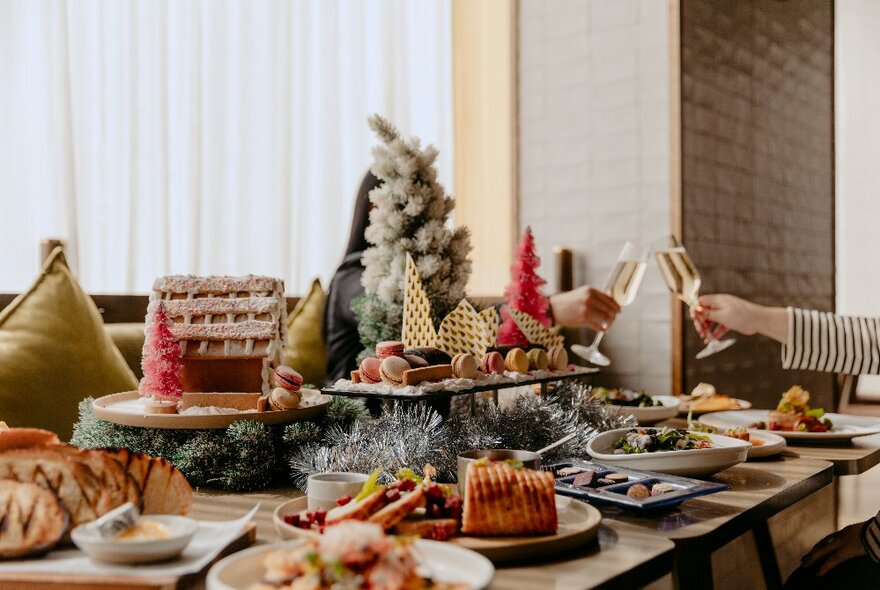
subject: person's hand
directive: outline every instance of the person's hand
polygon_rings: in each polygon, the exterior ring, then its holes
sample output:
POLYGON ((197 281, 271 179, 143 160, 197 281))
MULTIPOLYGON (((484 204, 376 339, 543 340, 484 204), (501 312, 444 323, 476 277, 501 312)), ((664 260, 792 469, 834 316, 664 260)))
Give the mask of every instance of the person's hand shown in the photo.
POLYGON ((818 567, 817 575, 822 577, 840 564, 853 558, 867 555, 861 537, 861 530, 865 523, 855 523, 827 536, 813 547, 802 559, 802 568, 811 569, 818 567))
POLYGON ((761 311, 764 307, 731 295, 719 294, 717 295, 705 295, 700 297, 697 305, 692 308, 691 312, 695 327, 704 341, 708 342, 711 338, 718 339, 731 329, 745 335, 751 335, 759 331, 761 311))
POLYGON ((606 294, 589 286, 585 285, 569 291, 556 294, 550 297, 550 303, 555 324, 566 327, 588 327, 596 331, 606 331, 613 322, 620 311, 620 307, 614 299, 606 294))

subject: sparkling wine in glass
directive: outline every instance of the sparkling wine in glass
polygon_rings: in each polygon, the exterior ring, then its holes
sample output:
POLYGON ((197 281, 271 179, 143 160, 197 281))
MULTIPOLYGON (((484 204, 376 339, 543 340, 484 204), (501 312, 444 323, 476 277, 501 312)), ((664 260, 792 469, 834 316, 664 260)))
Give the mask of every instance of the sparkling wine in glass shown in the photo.
MULTIPOLYGON (((671 292, 692 310, 698 305, 699 293, 701 285, 701 276, 681 242, 673 236, 669 236, 662 245, 655 249, 655 256, 662 275, 671 292)), ((729 338, 721 341, 714 337, 710 331, 708 337, 709 341, 706 347, 695 355, 697 359, 701 359, 726 349, 735 343, 735 339, 729 338)))
MULTIPOLYGON (((603 291, 610 296, 622 307, 629 305, 634 301, 639 288, 646 268, 647 250, 639 247, 631 242, 626 242, 618 257, 617 261, 606 279, 603 291)), ((589 348, 579 344, 572 345, 571 351, 593 364, 601 366, 610 366, 610 360, 597 349, 604 335, 604 332, 598 332, 589 348)))

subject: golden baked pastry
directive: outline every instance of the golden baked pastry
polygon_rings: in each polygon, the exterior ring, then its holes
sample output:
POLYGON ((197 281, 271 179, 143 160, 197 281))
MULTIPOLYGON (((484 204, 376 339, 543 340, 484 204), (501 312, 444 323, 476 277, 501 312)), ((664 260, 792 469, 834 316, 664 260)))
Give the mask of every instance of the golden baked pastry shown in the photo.
POLYGON ((463 534, 494 536, 533 535, 554 534, 557 528, 557 515, 555 501, 554 478, 551 473, 513 466, 507 462, 475 461, 468 465, 466 479, 462 528, 463 534))

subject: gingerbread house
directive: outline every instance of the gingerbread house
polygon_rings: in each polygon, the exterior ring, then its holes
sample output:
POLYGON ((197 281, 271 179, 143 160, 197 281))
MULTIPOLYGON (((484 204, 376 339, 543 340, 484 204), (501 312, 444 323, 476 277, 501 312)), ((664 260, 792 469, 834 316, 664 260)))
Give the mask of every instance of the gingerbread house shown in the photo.
POLYGON ((271 392, 271 376, 276 366, 280 364, 286 335, 287 312, 283 281, 276 278, 250 275, 242 277, 217 276, 203 277, 174 275, 158 278, 154 285, 147 317, 159 300, 163 302, 173 323, 172 332, 181 345, 181 382, 184 393, 183 406, 224 405, 243 409, 257 406, 257 401, 271 392))

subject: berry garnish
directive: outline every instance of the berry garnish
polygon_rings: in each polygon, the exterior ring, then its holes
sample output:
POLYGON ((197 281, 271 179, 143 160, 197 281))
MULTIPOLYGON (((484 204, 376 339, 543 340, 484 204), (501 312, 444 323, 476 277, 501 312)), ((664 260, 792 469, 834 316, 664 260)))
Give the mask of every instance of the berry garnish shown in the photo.
POLYGON ((325 521, 326 515, 327 514, 326 510, 319 509, 314 512, 314 521, 319 525, 323 525, 325 521))
POLYGON ((351 501, 352 497, 347 495, 341 497, 336 500, 336 504, 339 506, 342 506, 347 504, 351 501))
POLYGON ((284 515, 283 519, 285 523, 292 526, 299 527, 301 519, 299 514, 288 514, 284 515))

